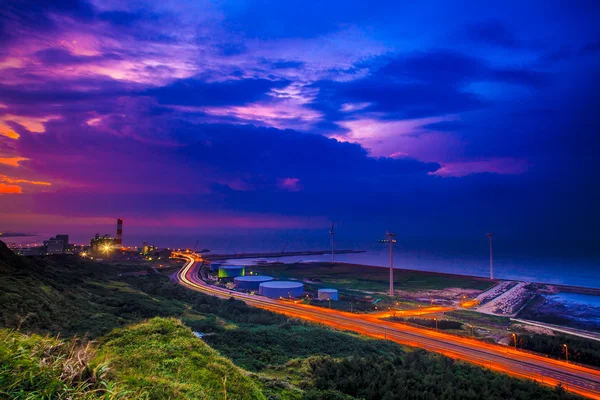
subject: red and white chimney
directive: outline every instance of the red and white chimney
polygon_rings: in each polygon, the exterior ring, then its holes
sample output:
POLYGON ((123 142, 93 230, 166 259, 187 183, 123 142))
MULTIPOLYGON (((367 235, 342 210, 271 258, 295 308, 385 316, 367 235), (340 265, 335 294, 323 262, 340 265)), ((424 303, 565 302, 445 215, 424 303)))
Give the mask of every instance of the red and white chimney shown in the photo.
POLYGON ((123 225, 123 221, 122 218, 118 218, 117 220, 117 224, 116 237, 115 244, 119 247, 123 246, 122 245, 122 234, 123 228, 122 230, 123 225))

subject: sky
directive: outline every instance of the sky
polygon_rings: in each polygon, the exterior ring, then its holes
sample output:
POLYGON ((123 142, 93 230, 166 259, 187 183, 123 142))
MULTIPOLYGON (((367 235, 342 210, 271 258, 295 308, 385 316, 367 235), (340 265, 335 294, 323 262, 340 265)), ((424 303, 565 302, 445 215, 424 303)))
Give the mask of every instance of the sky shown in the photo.
POLYGON ((122 217, 129 232, 187 232, 328 230, 332 222, 347 233, 379 238, 388 228, 403 237, 483 238, 488 230, 505 237, 579 241, 600 240, 600 169, 597 162, 600 143, 600 4, 596 1, 508 1, 496 4, 478 1, 367 2, 361 1, 138 1, 97 0, 7 1, 0 10, 0 231, 37 232, 43 231, 92 232, 113 227, 117 217, 122 217))

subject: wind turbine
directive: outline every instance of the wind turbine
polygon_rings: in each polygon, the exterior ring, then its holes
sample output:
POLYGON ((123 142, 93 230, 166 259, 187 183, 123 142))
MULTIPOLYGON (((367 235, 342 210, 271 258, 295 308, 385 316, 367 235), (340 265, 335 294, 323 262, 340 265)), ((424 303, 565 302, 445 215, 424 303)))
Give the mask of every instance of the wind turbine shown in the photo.
POLYGON ((495 235, 492 233, 488 233, 485 235, 489 238, 490 256, 490 279, 494 279, 493 268, 493 261, 492 242, 492 237, 495 235))
POLYGON ((390 296, 393 296, 393 261, 393 245, 396 241, 397 240, 393 238, 397 235, 388 231, 387 230, 385 237, 386 238, 377 240, 381 243, 389 243, 390 259, 390 296))
POLYGON ((330 232, 331 248, 331 262, 334 263, 334 237, 335 233, 334 228, 334 224, 333 222, 331 228, 330 232))

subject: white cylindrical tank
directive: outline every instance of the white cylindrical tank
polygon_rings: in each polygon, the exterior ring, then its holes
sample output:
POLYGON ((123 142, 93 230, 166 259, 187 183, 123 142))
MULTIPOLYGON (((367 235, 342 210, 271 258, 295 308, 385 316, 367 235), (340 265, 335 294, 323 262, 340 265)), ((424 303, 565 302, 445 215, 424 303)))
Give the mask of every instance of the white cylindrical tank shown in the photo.
POLYGON ((339 290, 335 289, 323 288, 325 289, 318 289, 318 300, 332 300, 337 301, 338 299, 338 291, 339 290))
POLYGON ((301 298, 304 294, 304 286, 301 282, 287 281, 270 281, 259 284, 259 294, 268 297, 277 299, 278 298, 301 298))
POLYGON ((235 277, 234 282, 235 287, 239 289, 250 290, 259 290, 260 284, 266 282, 272 281, 274 279, 270 276, 252 275, 247 276, 235 277))

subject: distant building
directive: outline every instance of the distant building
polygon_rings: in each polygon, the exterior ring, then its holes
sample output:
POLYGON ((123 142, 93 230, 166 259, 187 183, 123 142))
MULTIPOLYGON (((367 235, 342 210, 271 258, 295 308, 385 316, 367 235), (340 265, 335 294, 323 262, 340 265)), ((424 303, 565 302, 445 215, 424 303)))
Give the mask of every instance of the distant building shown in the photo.
POLYGON ((168 259, 171 255, 171 250, 169 249, 155 249, 153 253, 154 257, 156 257, 159 259, 168 259))
POLYGON ((90 240, 90 247, 92 252, 99 253, 105 253, 108 251, 113 249, 115 245, 115 239, 106 234, 103 237, 97 234, 90 240))
POLYGON ((64 234, 59 234, 61 235, 56 235, 54 239, 58 240, 62 240, 63 242, 64 249, 66 249, 68 247, 69 243, 69 236, 64 234))
POLYGON ((50 255, 55 254, 63 254, 68 246, 68 235, 56 235, 56 236, 44 241, 45 253, 50 255))
POLYGON ((54 238, 50 238, 52 239, 46 240, 44 242, 44 246, 46 250, 46 253, 51 255, 54 254, 62 254, 64 251, 64 244, 63 240, 58 240, 54 238))
POLYGON ((36 256, 43 255, 45 252, 45 248, 42 246, 37 246, 33 247, 28 247, 16 249, 14 249, 14 251, 17 255, 26 256, 36 256))
POLYGON ((153 255, 155 251, 159 250, 158 249, 157 247, 153 245, 149 245, 147 242, 143 242, 143 244, 141 248, 138 248, 138 252, 142 255, 153 255))

